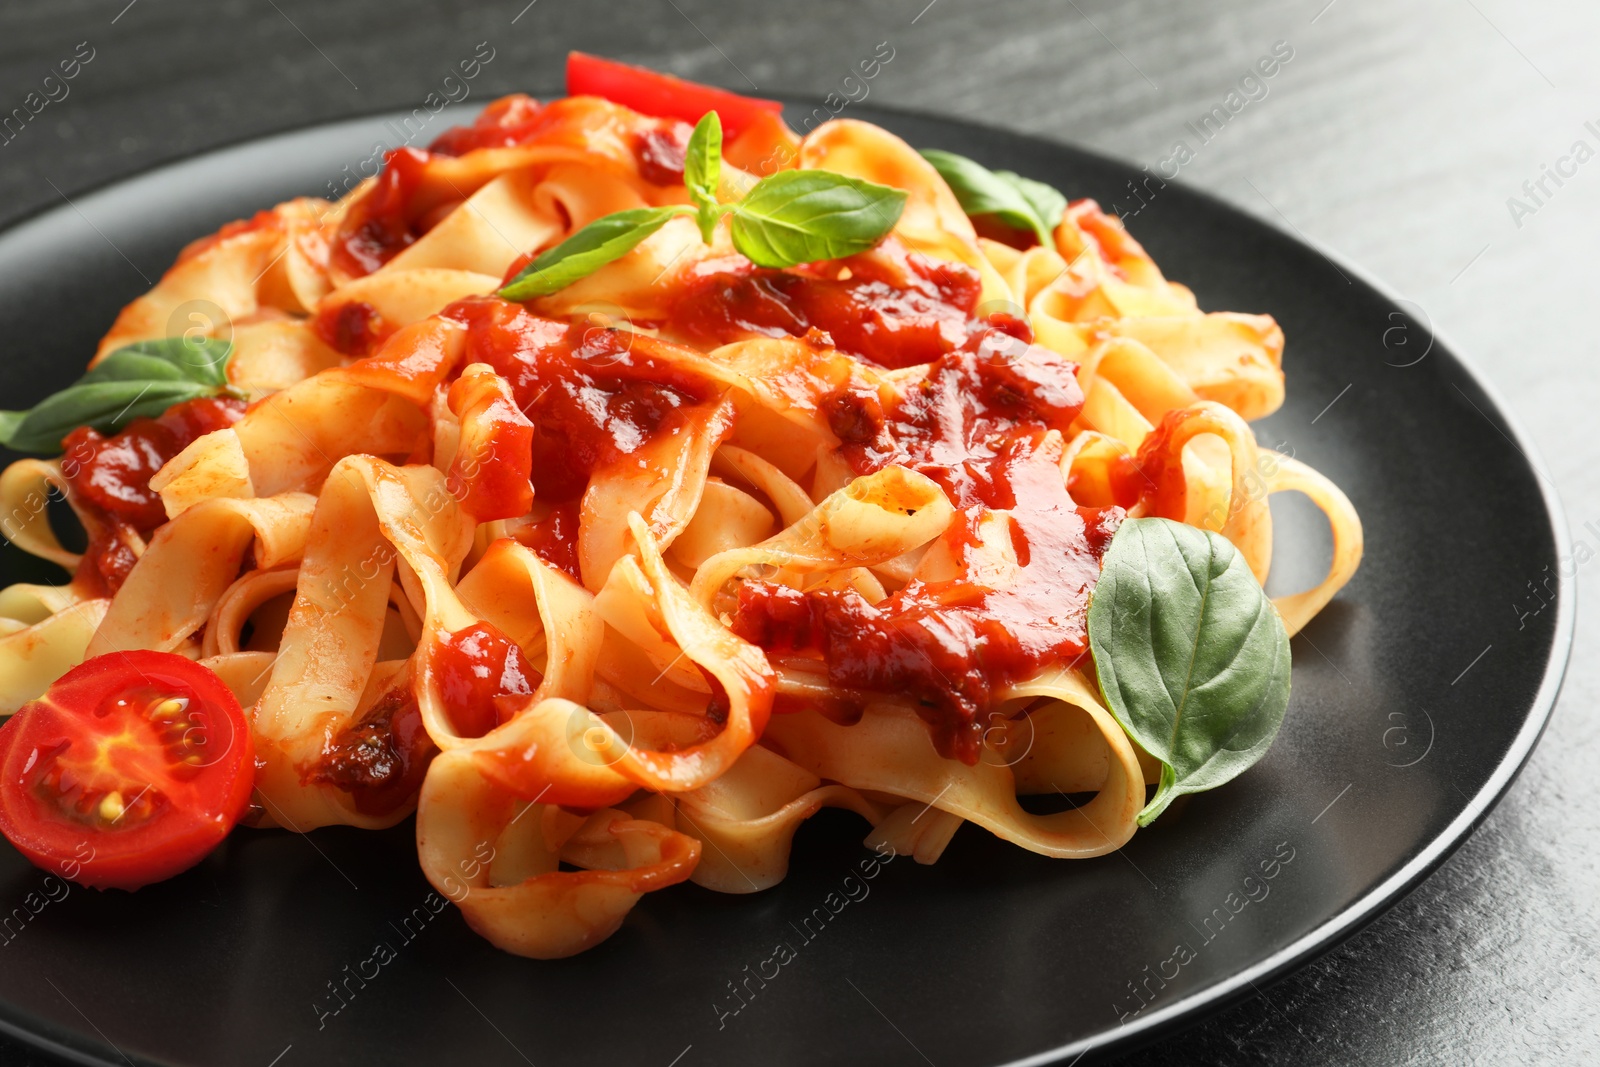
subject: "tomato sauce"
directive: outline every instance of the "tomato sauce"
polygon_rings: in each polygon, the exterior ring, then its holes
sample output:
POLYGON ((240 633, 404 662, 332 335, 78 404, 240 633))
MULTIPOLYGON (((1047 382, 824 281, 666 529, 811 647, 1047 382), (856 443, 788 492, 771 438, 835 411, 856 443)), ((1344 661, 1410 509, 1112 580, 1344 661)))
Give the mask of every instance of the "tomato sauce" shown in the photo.
POLYGON ((959 350, 933 361, 924 380, 886 406, 875 391, 845 390, 824 398, 822 408, 854 472, 867 475, 892 463, 912 467, 938 482, 961 512, 944 537, 957 577, 938 581, 914 581, 875 606, 854 591, 802 591, 766 581, 743 585, 733 620, 734 632, 772 652, 816 654, 826 662, 830 683, 842 689, 909 694, 918 701, 941 753, 971 763, 978 759, 987 713, 998 691, 1053 662, 1072 660, 1086 651, 1088 596, 1098 577, 1101 557, 1124 512, 1120 508, 1079 508, 1067 491, 1060 468, 1061 444, 1046 431, 1066 431, 1084 404, 1073 364, 1027 340, 1026 328, 1011 324, 968 338, 959 350), (1017 568, 1001 589, 991 589, 972 579, 980 522, 989 510, 1005 513, 1017 568))
POLYGON ((578 550, 578 538, 580 517, 579 502, 574 499, 556 505, 544 518, 520 527, 514 533, 515 539, 538 555, 544 562, 561 570, 581 585, 582 579, 578 550))
POLYGON ((637 452, 658 434, 673 432, 699 414, 696 409, 719 392, 713 383, 649 351, 657 342, 625 332, 539 318, 520 305, 490 297, 463 299, 442 312, 470 327, 463 363, 486 362, 509 383, 517 404, 534 424, 532 479, 536 498, 554 503, 575 499, 584 491, 594 470, 637 452))
POLYGON ((114 594, 137 560, 129 543, 130 531, 145 539, 167 519, 161 499, 149 486, 150 479, 162 466, 200 436, 233 424, 244 413, 245 402, 230 397, 200 398, 180 403, 156 418, 135 419, 119 432, 106 437, 90 427, 80 427, 63 438, 62 472, 74 501, 90 515, 90 542, 78 572, 96 593, 114 594))
POLYGON ((362 300, 321 306, 311 320, 312 331, 325 343, 342 354, 354 358, 363 358, 373 353, 395 330, 375 307, 362 300))
POLYGON ((520 517, 528 512, 532 501, 531 468, 534 427, 504 392, 505 386, 496 375, 476 374, 458 379, 448 392, 450 409, 462 418, 460 443, 447 475, 446 488, 476 521, 483 522, 520 517))
POLYGON ((823 398, 821 406, 832 430, 841 439, 841 451, 857 474, 869 474, 891 464, 908 466, 939 482, 956 506, 1010 507, 998 502, 1011 496, 994 461, 1015 438, 1054 429, 1065 434, 1083 406, 1083 396, 1075 376, 1075 365, 1050 350, 1029 343, 1025 325, 1012 323, 969 338, 960 350, 933 361, 924 379, 885 409, 876 391, 845 389, 823 398))
POLYGON ((1110 472, 1109 481, 1116 503, 1144 502, 1144 514, 1182 521, 1187 509, 1188 481, 1183 465, 1183 449, 1174 445, 1174 437, 1186 429, 1197 413, 1191 409, 1175 408, 1165 414, 1162 420, 1144 439, 1135 455, 1120 457, 1110 472))
POLYGON ((358 811, 371 815, 384 815, 407 803, 418 791, 435 750, 424 726, 418 706, 408 683, 396 687, 379 700, 359 721, 348 726, 329 743, 321 760, 307 777, 307 781, 332 785, 350 794, 358 811))
POLYGON ((670 328, 690 342, 706 348, 756 336, 804 336, 813 328, 824 332, 837 349, 885 367, 898 368, 930 362, 964 345, 973 335, 983 333, 990 324, 975 317, 982 284, 977 272, 963 265, 941 262, 907 250, 892 236, 871 252, 827 264, 789 270, 760 269, 739 255, 707 260, 690 269, 671 310, 670 328))
POLYGON ((524 94, 513 94, 498 99, 486 106, 472 124, 449 128, 427 147, 430 153, 447 156, 460 156, 477 149, 513 147, 525 143, 540 127, 544 109, 536 100, 524 94))
POLYGON ((403 146, 386 154, 383 166, 370 190, 350 207, 350 213, 340 227, 340 234, 330 243, 330 265, 351 276, 362 276, 372 273, 415 241, 419 235, 413 228, 410 212, 413 198, 422 180, 429 158, 428 152, 403 146))
POLYGON ((471 737, 481 736, 511 717, 542 680, 541 675, 529 665, 520 648, 491 623, 483 622, 445 635, 438 641, 433 654, 433 671, 441 699, 459 734, 471 737))
POLYGON ((167 519, 159 495, 149 489, 149 480, 161 466, 200 436, 233 424, 244 412, 245 402, 230 398, 201 398, 177 404, 155 419, 137 418, 109 438, 88 427, 77 428, 63 439, 62 471, 77 498, 107 515, 123 519, 144 534, 167 519))
POLYGON ((634 136, 634 152, 641 178, 652 184, 660 186, 678 186, 684 182, 685 159, 692 126, 683 122, 668 122, 658 128, 640 130, 634 136))
POLYGON ((945 537, 954 550, 959 578, 932 582, 915 580, 875 606, 854 591, 825 590, 804 592, 770 582, 744 584, 732 625, 736 633, 770 651, 814 653, 826 662, 830 683, 841 688, 909 695, 916 699, 942 756, 977 762, 988 712, 1000 690, 1035 673, 1047 663, 1073 660, 1087 650, 1087 599, 1099 575, 1100 559, 1124 512, 1117 508, 1078 508, 1061 482, 1059 449, 1031 436, 1013 436, 988 465, 984 494, 1009 513, 1011 539, 1019 569, 1003 588, 989 589, 964 576, 976 547, 981 506, 964 510, 945 537))

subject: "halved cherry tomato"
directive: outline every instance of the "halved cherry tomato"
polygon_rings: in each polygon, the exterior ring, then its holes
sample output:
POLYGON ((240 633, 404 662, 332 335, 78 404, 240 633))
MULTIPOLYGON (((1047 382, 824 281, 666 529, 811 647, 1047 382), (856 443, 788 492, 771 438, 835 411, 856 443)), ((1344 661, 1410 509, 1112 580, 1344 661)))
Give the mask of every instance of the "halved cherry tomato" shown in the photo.
POLYGON ((89 887, 134 889, 172 876, 198 863, 224 839, 248 806, 254 778, 254 750, 250 731, 235 696, 212 671, 177 654, 142 650, 96 656, 63 675, 42 697, 22 707, 0 730, 0 832, 34 864, 89 887))
POLYGON ((708 112, 714 110, 718 113, 726 139, 735 137, 762 113, 781 114, 782 105, 776 101, 745 96, 692 82, 670 75, 574 51, 569 53, 567 65, 567 91, 571 96, 590 95, 602 97, 644 114, 695 123, 708 112))

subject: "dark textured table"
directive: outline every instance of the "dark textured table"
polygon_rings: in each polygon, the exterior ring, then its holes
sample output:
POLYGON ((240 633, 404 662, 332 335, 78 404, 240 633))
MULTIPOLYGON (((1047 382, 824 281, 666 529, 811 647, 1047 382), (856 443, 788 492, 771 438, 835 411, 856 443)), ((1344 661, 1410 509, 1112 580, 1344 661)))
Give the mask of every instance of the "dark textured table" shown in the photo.
MULTIPOLYGON (((567 48, 599 52, 749 92, 862 95, 842 80, 885 42, 893 57, 866 87, 874 103, 956 115, 1067 140, 1172 172, 1365 267, 1407 298, 1494 380, 1541 446, 1541 471, 1560 488, 1572 527, 1579 584, 1593 593, 1600 510, 1593 411, 1600 392, 1592 345, 1600 227, 1600 112, 1592 50, 1600 35, 1600 6, 1505 0, 1296 0, 1278 3, 1243 0, 913 0, 722 5, 703 0, 640 0, 630 3, 507 0, 497 5, 279 0, 10 0, 0 10, 0 114, 25 104, 38 114, 0 132, 0 223, 136 169, 241 138, 361 112, 416 107, 434 90, 477 102, 513 89, 556 85, 567 48), (1205 144, 1188 128, 1237 88, 1246 105, 1205 144), (466 88, 443 79, 483 41, 493 56, 466 88), (1240 83, 1273 48, 1293 56, 1269 79, 1240 83), (1179 140, 1198 146, 1189 159, 1173 154, 1179 140), (45 83, 66 62, 76 77, 45 83)), ((1522 776, 1468 844, 1408 898, 1327 956, 1237 1007, 1127 1059, 1126 1063, 1585 1063, 1600 1039, 1600 806, 1596 806, 1600 738, 1589 713, 1600 690, 1593 615, 1580 615, 1575 653, 1553 722, 1522 776)), ((0 1063, 50 1062, 0 1039, 0 1063)))

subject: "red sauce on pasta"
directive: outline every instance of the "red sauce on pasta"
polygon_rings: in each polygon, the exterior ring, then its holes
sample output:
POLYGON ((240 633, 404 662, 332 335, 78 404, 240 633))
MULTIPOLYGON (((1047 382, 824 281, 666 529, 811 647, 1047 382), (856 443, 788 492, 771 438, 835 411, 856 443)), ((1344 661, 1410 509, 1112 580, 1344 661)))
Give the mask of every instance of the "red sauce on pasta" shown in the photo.
POLYGON ((448 392, 451 409, 462 417, 461 439, 447 476, 447 489, 478 523, 525 516, 532 502, 531 467, 534 428, 503 391, 505 386, 493 375, 475 375, 458 379, 448 392))
POLYGON ((418 792, 435 749, 427 733, 409 684, 401 684, 381 698, 359 721, 346 727, 327 745, 322 758, 306 777, 308 783, 330 784, 350 794, 357 810, 368 815, 386 815, 406 803, 418 792))
POLYGON ((412 229, 410 211, 414 194, 421 183, 429 160, 429 153, 411 147, 402 147, 386 154, 382 169, 368 193, 353 203, 337 237, 329 244, 330 265, 351 276, 370 274, 415 241, 418 235, 412 229))
POLYGON ((157 418, 134 419, 123 429, 107 438, 90 427, 80 427, 63 438, 62 472, 78 499, 109 515, 125 520, 143 533, 151 531, 167 519, 159 496, 148 488, 151 476, 164 464, 201 435, 232 425, 243 414, 245 402, 230 398, 200 398, 175 405, 157 418))
POLYGON ((989 465, 983 493, 1009 514, 1009 534, 1018 568, 1002 588, 991 589, 963 575, 978 543, 979 507, 965 509, 945 537, 962 577, 932 582, 914 581, 875 606, 854 591, 801 591, 772 583, 745 583, 732 624, 736 633, 770 651, 815 653, 826 662, 830 683, 841 688, 912 695, 932 728, 936 746, 943 755, 975 764, 997 691, 1031 675, 1050 662, 1070 661, 1087 650, 1087 599, 1099 575, 1100 559, 1124 512, 1117 508, 1078 508, 1065 490, 1059 470, 1059 448, 1042 447, 1037 438, 1013 437, 989 465))
POLYGON ((494 298, 470 298, 451 306, 443 313, 470 326, 464 363, 485 362, 509 382, 518 405, 534 424, 532 478, 536 498, 554 503, 579 497, 596 468, 634 454, 658 434, 670 433, 700 413, 694 409, 715 395, 716 387, 685 368, 651 354, 652 341, 625 332, 539 318, 522 306, 494 298))
POLYGON ((812 329, 824 331, 837 349, 886 367, 897 368, 930 362, 957 348, 988 325, 975 319, 982 284, 976 271, 963 265, 937 261, 909 251, 892 236, 871 252, 819 266, 819 270, 778 270, 759 268, 740 256, 707 260, 690 269, 673 306, 669 327, 690 342, 706 348, 754 336, 804 336, 812 329))
POLYGON ((491 623, 481 622, 440 638, 433 652, 433 668, 440 696, 458 732, 464 736, 481 736, 508 719, 537 686, 542 677, 528 663, 520 648, 491 623))
POLYGON ((137 559, 128 543, 128 531, 146 538, 167 519, 161 499, 149 486, 150 479, 165 463, 202 435, 231 425, 244 413, 244 401, 225 398, 199 398, 175 405, 156 419, 138 418, 116 433, 106 437, 88 426, 75 429, 63 439, 62 471, 74 500, 91 515, 90 541, 79 570, 79 577, 87 580, 93 592, 109 594, 118 590, 137 559))
POLYGON ((131 525, 112 518, 106 520, 90 534, 87 546, 74 577, 74 582, 80 585, 87 596, 109 596, 115 593, 126 580, 138 558, 130 543, 130 536, 137 533, 131 525))
POLYGON ((886 408, 875 393, 841 392, 825 399, 823 407, 855 473, 868 474, 892 463, 912 467, 939 482, 961 514, 936 548, 949 552, 955 578, 912 582, 875 606, 855 591, 801 591, 773 583, 745 583, 732 621, 735 632, 770 651, 817 654, 826 662, 830 683, 842 689, 909 693, 918 700, 942 754, 975 762, 995 692, 1053 662, 1074 659, 1086 650, 1086 602, 1099 573, 1100 558, 1123 513, 1120 508, 1079 508, 1067 492, 1060 467, 1061 440, 1045 431, 1067 429, 1083 405, 1073 364, 1012 334, 997 332, 972 338, 961 350, 934 361, 925 380, 886 408), (983 515, 1003 511, 1017 570, 996 590, 971 577, 983 515))
POLYGON ((658 128, 641 130, 634 136, 634 150, 641 178, 657 186, 674 186, 683 184, 686 151, 692 128, 685 122, 669 122, 658 128))
POLYGON ((1008 322, 968 339, 960 350, 932 361, 925 378, 886 408, 875 391, 842 390, 822 399, 822 409, 855 473, 869 474, 891 464, 908 466, 939 482, 956 506, 1009 507, 997 502, 1012 495, 997 479, 994 461, 1016 438, 1054 429, 1065 434, 1083 406, 1083 396, 1075 376, 1075 365, 1050 350, 1032 344, 1025 324, 1008 322))
POLYGON ((581 584, 582 579, 578 550, 578 538, 580 514, 578 500, 569 500, 557 505, 543 518, 518 528, 514 535, 517 541, 530 549, 545 562, 561 570, 581 584))
POLYGON ((311 320, 312 330, 321 340, 342 354, 358 358, 371 355, 394 330, 373 305, 362 301, 349 301, 321 307, 311 320))
POLYGON ((498 99, 486 106, 472 124, 448 129, 428 146, 428 151, 437 155, 458 156, 477 149, 513 147, 527 141, 539 127, 544 108, 534 99, 524 94, 513 94, 498 99))

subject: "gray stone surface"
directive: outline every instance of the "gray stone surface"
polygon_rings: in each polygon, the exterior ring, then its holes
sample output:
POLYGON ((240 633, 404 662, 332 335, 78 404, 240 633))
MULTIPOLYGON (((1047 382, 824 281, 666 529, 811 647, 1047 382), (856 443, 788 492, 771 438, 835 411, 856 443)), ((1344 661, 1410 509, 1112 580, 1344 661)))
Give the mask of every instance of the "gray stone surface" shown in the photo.
MULTIPOLYGON (((472 86, 473 97, 560 84, 560 58, 569 47, 595 51, 738 89, 824 95, 883 40, 895 56, 870 87, 871 102, 955 115, 1062 139, 1152 165, 1279 40, 1291 44, 1295 57, 1181 173, 1185 179, 1354 260, 1413 301, 1494 380, 1543 449, 1543 469, 1563 494, 1575 540, 1600 551, 1600 489, 1593 410, 1600 395, 1593 322, 1600 277, 1600 162, 1589 162, 1535 206, 1521 190, 1581 138, 1600 146, 1595 43, 1600 37, 1600 6, 1580 3, 1517 4, 1510 0, 1293 0, 1083 0, 725 3, 696 0, 466 4, 360 0, 8 0, 0 9, 0 111, 10 111, 87 40, 94 55, 57 99, 0 150, 0 222, 136 169, 240 138, 366 111, 415 106, 484 40, 495 56, 472 86), (1516 195, 1537 209, 1514 219, 1506 201, 1516 195)), ((1475 836, 1416 892, 1337 950, 1247 1002, 1131 1058, 1128 1063, 1579 1063, 1596 1056, 1600 862, 1600 739, 1592 712, 1600 682, 1595 614, 1581 611, 1573 662, 1551 727, 1521 778, 1475 836)), ((52 1063, 0 1039, 0 1063, 52 1063)), ((1579 568, 1580 600, 1597 590, 1594 563, 1579 568)))

